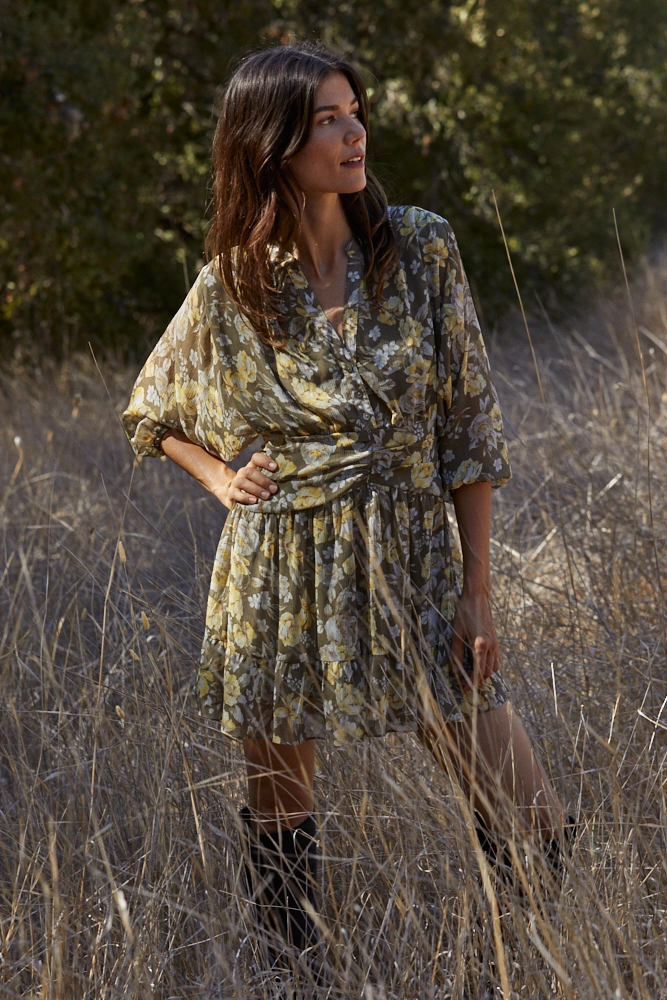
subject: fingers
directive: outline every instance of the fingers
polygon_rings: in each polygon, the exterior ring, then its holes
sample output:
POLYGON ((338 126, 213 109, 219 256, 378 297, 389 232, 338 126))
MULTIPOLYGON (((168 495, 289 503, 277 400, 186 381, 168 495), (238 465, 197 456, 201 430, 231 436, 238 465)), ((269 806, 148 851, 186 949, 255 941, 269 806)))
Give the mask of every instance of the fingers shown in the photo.
POLYGON ((277 463, 268 455, 262 451, 252 453, 249 464, 250 466, 261 467, 274 471, 278 468, 277 463))
POLYGON ((268 500, 277 492, 278 486, 274 481, 260 471, 263 467, 269 471, 275 471, 278 467, 276 462, 263 452, 255 452, 251 457, 249 464, 239 470, 230 485, 228 496, 234 502, 249 504, 256 503, 259 499, 268 500))
POLYGON ((465 629, 454 620, 451 644, 451 659, 453 668, 459 673, 461 682, 464 687, 480 687, 486 679, 490 678, 499 667, 498 644, 496 636, 477 635, 474 639, 467 635, 465 629), (471 660, 466 658, 466 649, 470 650, 472 654, 471 660))
POLYGON ((498 643, 496 637, 476 636, 472 647, 473 651, 475 682, 476 687, 491 676, 499 667, 498 652, 498 643))

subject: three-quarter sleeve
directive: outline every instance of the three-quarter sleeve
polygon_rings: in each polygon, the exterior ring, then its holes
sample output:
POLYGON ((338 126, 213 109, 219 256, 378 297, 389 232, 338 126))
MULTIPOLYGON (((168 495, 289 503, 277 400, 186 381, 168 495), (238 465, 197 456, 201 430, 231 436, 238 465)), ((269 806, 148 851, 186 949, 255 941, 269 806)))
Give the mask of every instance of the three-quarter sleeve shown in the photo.
POLYGON ((422 249, 423 258, 432 269, 435 311, 434 322, 436 335, 438 412, 437 419, 439 461, 442 484, 447 493, 460 486, 478 481, 490 481, 495 488, 509 481, 511 473, 499 402, 492 380, 483 338, 454 233, 444 219, 430 224, 422 249))
POLYGON ((168 430, 179 430, 190 440, 225 461, 229 461, 238 455, 257 435, 238 408, 225 380, 225 367, 221 362, 218 345, 225 340, 219 336, 220 302, 216 300, 216 283, 209 266, 202 271, 182 305, 147 360, 134 385, 129 403, 122 417, 124 428, 134 450, 139 456, 161 456, 161 440, 168 430))

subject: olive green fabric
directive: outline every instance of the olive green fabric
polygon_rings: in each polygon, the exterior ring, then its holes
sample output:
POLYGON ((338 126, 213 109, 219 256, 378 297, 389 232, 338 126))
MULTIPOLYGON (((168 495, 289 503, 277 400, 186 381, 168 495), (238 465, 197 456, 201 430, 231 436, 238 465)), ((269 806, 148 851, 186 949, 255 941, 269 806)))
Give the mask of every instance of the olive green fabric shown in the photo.
POLYGON ((395 207, 388 210, 399 240, 400 266, 385 282, 378 305, 364 285, 362 256, 355 241, 349 243, 346 300, 342 339, 327 320, 294 256, 276 253, 274 268, 288 337, 282 348, 267 347, 225 294, 213 263, 206 266, 141 372, 123 421, 134 449, 141 455, 159 455, 161 435, 172 427, 227 462, 261 434, 266 452, 276 460, 278 491, 270 500, 234 505, 225 522, 213 569, 199 681, 201 712, 234 738, 265 737, 288 745, 331 734, 337 745, 390 731, 410 731, 435 715, 449 721, 503 704, 508 694, 498 673, 477 691, 463 690, 448 662, 451 623, 460 591, 460 554, 449 530, 445 502, 459 486, 481 480, 500 486, 511 477, 501 415, 478 323, 453 232, 444 219, 416 208, 395 207))

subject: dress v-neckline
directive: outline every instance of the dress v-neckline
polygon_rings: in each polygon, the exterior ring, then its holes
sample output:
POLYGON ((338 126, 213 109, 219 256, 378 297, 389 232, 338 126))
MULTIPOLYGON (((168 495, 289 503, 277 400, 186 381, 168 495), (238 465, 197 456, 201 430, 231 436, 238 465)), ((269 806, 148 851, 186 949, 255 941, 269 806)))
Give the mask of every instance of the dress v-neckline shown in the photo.
POLYGON ((358 281, 351 281, 350 272, 352 266, 359 253, 355 239, 351 238, 344 248, 347 258, 344 298, 343 315, 340 334, 329 319, 297 257, 291 253, 292 259, 305 283, 305 288, 311 301, 309 305, 325 323, 329 339, 333 344, 354 356, 356 352, 356 336, 358 321, 358 281))

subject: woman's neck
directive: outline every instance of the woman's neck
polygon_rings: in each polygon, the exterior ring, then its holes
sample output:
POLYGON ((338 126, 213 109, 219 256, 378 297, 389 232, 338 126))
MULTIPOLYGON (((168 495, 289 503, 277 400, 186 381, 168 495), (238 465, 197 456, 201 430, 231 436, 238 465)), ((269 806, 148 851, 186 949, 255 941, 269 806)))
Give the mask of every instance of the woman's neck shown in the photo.
POLYGON ((318 278, 325 278, 335 269, 343 248, 353 235, 344 212, 340 196, 336 194, 323 194, 307 196, 303 209, 300 229, 295 248, 297 258, 318 278))

